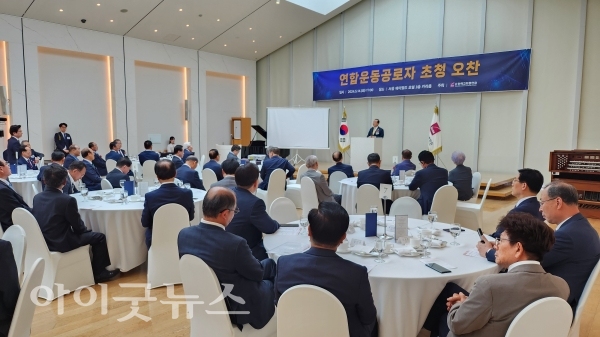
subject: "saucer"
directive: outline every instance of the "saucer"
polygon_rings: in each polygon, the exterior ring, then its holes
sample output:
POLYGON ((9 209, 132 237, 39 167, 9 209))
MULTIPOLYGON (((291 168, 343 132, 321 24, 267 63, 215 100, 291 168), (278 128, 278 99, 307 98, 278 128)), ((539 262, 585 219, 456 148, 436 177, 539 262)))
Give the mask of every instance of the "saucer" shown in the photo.
POLYGON ((346 254, 351 253, 351 250, 347 249, 349 250, 339 250, 339 248, 336 252, 340 254, 346 254))
POLYGON ((418 252, 405 252, 398 255, 401 255, 399 256, 406 257, 417 257, 422 255, 418 252))

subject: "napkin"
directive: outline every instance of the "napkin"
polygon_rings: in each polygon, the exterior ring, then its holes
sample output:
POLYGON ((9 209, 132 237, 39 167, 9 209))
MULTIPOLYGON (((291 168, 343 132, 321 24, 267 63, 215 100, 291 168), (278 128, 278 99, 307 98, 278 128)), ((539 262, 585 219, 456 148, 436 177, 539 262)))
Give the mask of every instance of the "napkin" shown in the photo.
POLYGON ((463 255, 473 257, 480 257, 480 256, 479 252, 477 248, 471 248, 463 253, 463 255))
POLYGON ((440 240, 432 240, 431 243, 431 247, 441 247, 442 245, 442 241, 440 240))
POLYGON ((404 254, 413 253, 411 252, 415 252, 417 251, 413 248, 401 248, 397 249, 397 251, 399 255, 404 254))

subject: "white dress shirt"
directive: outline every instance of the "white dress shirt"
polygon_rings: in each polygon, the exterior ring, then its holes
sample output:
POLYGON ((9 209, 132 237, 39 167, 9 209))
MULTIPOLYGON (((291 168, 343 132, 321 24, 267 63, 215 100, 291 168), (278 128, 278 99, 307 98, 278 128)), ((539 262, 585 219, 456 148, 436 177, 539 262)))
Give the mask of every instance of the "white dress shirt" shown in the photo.
POLYGON ((522 261, 516 262, 512 264, 508 267, 508 271, 509 271, 515 267, 522 265, 536 265, 534 264, 540 265, 540 263, 539 261, 529 260, 525 260, 527 261, 522 261))
POLYGON ((206 224, 211 225, 222 228, 224 231, 226 227, 221 224, 215 222, 209 221, 203 218, 202 217, 201 222, 206 224))

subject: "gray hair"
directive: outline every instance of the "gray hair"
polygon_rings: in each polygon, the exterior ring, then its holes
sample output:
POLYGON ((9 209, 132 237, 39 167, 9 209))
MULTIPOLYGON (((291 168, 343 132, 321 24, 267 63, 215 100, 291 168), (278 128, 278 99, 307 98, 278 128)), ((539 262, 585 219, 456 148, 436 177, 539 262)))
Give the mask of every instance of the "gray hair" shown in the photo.
POLYGON ((183 142, 183 146, 186 150, 190 145, 191 147, 191 142, 185 142, 184 144, 183 142))
POLYGON ((189 156, 186 158, 186 162, 189 161, 191 161, 197 163, 199 162, 198 158, 194 156, 189 156))
POLYGON ((306 166, 308 168, 312 168, 316 166, 318 162, 318 160, 317 156, 313 155, 309 155, 305 160, 306 166))
POLYGON ((451 160, 457 165, 462 165, 464 162, 466 158, 464 153, 461 151, 454 151, 451 156, 451 160))
POLYGON ((573 186, 569 184, 559 180, 552 181, 543 188, 547 190, 548 199, 561 198, 564 203, 568 205, 578 205, 578 194, 577 189, 573 186))

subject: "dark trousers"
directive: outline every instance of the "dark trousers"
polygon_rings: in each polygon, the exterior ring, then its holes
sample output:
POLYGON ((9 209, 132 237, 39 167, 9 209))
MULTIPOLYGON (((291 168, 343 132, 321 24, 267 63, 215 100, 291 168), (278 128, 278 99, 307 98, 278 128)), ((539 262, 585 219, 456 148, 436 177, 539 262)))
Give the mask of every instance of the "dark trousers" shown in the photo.
POLYGON ((333 197, 335 201, 336 202, 341 205, 341 201, 342 197, 340 194, 333 194, 333 197))
POLYGON ((268 255, 265 248, 262 239, 258 244, 253 247, 251 247, 251 251, 254 257, 260 261, 267 259, 268 259, 268 255))
POLYGON ((454 293, 459 293, 461 292, 467 296, 469 296, 469 292, 454 283, 448 283, 441 292, 435 301, 427 317, 423 327, 431 332, 431 337, 437 337, 435 336, 446 337, 449 332, 449 328, 447 324, 447 318, 448 312, 446 304, 449 297, 453 296, 454 293))
POLYGON ((79 242, 80 246, 90 245, 92 253, 92 264, 93 274, 96 276, 105 270, 107 266, 111 264, 109 255, 107 247, 106 238, 104 234, 96 232, 87 232, 79 235, 79 242))

